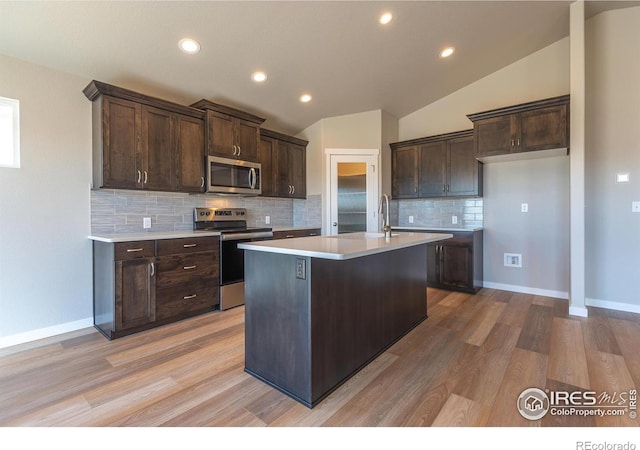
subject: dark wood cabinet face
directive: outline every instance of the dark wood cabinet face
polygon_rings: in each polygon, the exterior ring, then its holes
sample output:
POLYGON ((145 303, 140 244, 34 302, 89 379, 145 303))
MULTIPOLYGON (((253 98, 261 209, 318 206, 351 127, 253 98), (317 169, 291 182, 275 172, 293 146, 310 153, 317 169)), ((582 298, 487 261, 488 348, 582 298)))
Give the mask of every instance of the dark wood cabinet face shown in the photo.
POLYGON ((414 198, 418 196, 418 148, 414 146, 403 148, 398 148, 393 152, 392 163, 392 196, 396 198, 414 198))
POLYGON ((209 155, 215 155, 234 158, 235 159, 233 118, 229 116, 208 110, 207 113, 207 151, 209 155))
POLYGON ((439 244, 428 244, 427 249, 427 282, 429 285, 436 284, 440 284, 440 263, 439 244))
POLYGON ((482 168, 481 164, 475 159, 473 137, 467 138, 455 139, 448 142, 448 153, 447 151, 448 160, 447 196, 476 196, 482 194, 481 183, 479 178, 482 168))
POLYGON ((400 144, 392 144, 392 193, 395 198, 434 198, 482 196, 482 164, 475 159, 472 130, 468 130, 407 141, 405 147, 400 144))
POLYGON ((115 279, 116 287, 115 309, 116 323, 116 330, 122 330, 147 324, 155 321, 155 296, 154 259, 150 258, 115 261, 116 269, 116 275, 115 279))
POLYGON ((143 106, 142 111, 141 155, 143 171, 142 176, 142 185, 146 189, 172 191, 174 184, 174 166, 173 162, 174 146, 174 122, 172 113, 161 109, 143 106))
POLYGON ((557 148, 568 147, 567 138, 567 109, 566 105, 557 106, 528 111, 524 112, 520 114, 520 126, 519 147, 518 151, 532 151, 552 149, 557 148))
POLYGON ((292 192, 291 196, 294 198, 306 199, 306 149, 302 146, 294 144, 288 144, 289 162, 289 168, 288 166, 290 183, 292 187, 292 192))
POLYGON ((276 143, 272 138, 262 137, 258 149, 258 160, 261 164, 261 180, 262 196, 272 196, 276 195, 275 183, 276 184, 273 161, 275 154, 275 147, 276 143))
POLYGON ((288 150, 288 143, 279 141, 277 145, 275 166, 276 172, 276 192, 279 197, 291 197, 291 187, 289 169, 290 165, 290 154, 288 150))
POLYGON ((517 115, 508 115, 480 120, 474 123, 474 135, 476 142, 476 156, 481 157, 499 155, 511 152, 516 143, 517 119, 517 115))
POLYGON ((194 118, 186 116, 177 115, 176 122, 176 157, 177 161, 176 165, 177 169, 176 174, 176 190, 183 192, 204 192, 205 186, 204 123, 202 119, 194 118))
POLYGON ((442 257, 442 263, 440 269, 440 280, 443 285, 454 287, 473 287, 473 281, 470 275, 473 273, 472 266, 472 250, 469 246, 441 245, 442 257))
POLYGON ((419 148, 420 159, 419 174, 419 197, 441 197, 447 195, 447 146, 445 141, 440 141, 421 145, 419 148))
POLYGON ((235 142, 238 148, 237 157, 242 160, 251 161, 257 161, 258 144, 260 137, 258 125, 244 120, 236 119, 235 128, 235 142))
POLYGON ((141 170, 141 163, 138 159, 138 134, 141 124, 141 105, 135 102, 105 96, 103 100, 103 153, 102 182, 100 187, 111 188, 134 189, 142 187, 142 179, 138 177, 138 170, 141 170))

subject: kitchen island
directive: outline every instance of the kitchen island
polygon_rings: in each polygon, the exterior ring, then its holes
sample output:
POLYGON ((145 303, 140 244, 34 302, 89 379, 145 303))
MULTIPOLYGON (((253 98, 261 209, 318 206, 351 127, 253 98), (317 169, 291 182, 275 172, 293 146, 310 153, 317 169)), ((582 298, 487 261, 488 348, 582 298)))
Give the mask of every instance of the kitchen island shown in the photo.
POLYGON ((265 241, 239 244, 245 253, 245 371, 269 384, 307 406, 312 407, 427 317, 427 243, 450 238, 452 234, 430 233, 393 233, 389 239, 378 233, 351 233, 334 236, 317 236, 275 241, 265 241))

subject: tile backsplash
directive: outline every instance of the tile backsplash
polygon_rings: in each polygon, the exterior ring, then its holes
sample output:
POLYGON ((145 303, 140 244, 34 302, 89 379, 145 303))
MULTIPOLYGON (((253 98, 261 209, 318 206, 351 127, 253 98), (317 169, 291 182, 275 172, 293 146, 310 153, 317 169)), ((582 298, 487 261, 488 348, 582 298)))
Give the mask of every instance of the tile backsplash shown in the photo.
POLYGON ((483 198, 469 198, 467 199, 439 199, 393 200, 394 204, 390 210, 392 215, 392 225, 404 226, 427 227, 479 227, 483 226, 483 198), (458 224, 452 224, 452 216, 456 215, 458 219, 458 224), (410 224, 408 216, 413 216, 414 222, 410 224), (395 225, 393 220, 398 220, 395 225))
POLYGON ((309 200, 299 200, 259 197, 224 197, 207 194, 195 194, 101 189, 91 191, 91 228, 92 234, 177 231, 193 230, 193 211, 195 207, 244 207, 248 211, 248 226, 265 226, 265 216, 269 215, 271 219, 270 226, 311 226, 320 225, 321 207, 320 196, 309 196, 309 200), (142 227, 143 217, 151 217, 152 228, 147 230, 142 227), (294 210, 296 214, 298 220, 294 220, 294 210))

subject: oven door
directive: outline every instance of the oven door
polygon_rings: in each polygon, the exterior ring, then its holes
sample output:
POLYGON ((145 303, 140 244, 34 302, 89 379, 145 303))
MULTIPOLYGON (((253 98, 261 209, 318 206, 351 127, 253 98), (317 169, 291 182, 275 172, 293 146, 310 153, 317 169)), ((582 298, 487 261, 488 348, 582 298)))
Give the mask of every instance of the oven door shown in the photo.
POLYGON ((248 233, 226 234, 221 235, 220 244, 220 309, 224 310, 245 304, 244 303, 244 250, 238 248, 239 243, 272 239, 272 232, 260 232, 256 233, 248 233))
POLYGON ((213 156, 208 156, 207 175, 207 192, 214 193, 257 195, 261 195, 261 164, 257 163, 213 156))

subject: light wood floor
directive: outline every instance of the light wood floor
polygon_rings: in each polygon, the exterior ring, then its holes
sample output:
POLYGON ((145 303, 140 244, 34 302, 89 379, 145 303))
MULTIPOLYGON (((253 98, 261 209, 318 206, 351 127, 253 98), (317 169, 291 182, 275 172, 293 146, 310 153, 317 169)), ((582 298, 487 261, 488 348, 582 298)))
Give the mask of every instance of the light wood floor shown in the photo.
POLYGON ((243 372, 244 350, 244 308, 212 313, 110 342, 92 329, 0 351, 0 426, 529 426, 639 426, 639 422, 628 417, 547 417, 533 423, 522 418, 515 409, 518 396, 527 387, 556 390, 590 389, 599 392, 619 392, 640 386, 640 315, 589 308, 589 319, 568 316, 568 301, 487 289, 473 295, 428 289, 429 318, 311 410, 243 372))

